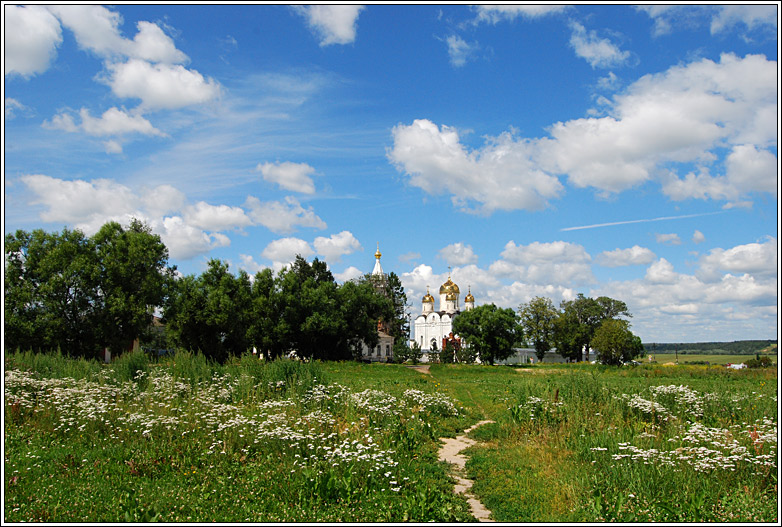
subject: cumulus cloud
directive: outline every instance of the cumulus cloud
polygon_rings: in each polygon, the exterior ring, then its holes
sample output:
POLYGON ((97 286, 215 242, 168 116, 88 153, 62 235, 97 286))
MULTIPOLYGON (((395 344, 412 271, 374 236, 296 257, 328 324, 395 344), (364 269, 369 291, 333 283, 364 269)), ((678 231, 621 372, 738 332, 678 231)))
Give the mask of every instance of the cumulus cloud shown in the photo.
POLYGON ((172 258, 189 259, 208 252, 216 248, 230 245, 230 240, 226 236, 219 233, 208 234, 201 229, 189 224, 181 216, 172 216, 153 223, 153 230, 160 232, 161 239, 167 247, 172 258))
POLYGON ((316 237, 313 243, 316 252, 322 256, 327 262, 331 263, 339 261, 343 255, 350 254, 362 248, 361 245, 351 232, 347 231, 343 231, 338 234, 334 234, 329 237, 316 237))
POLYGON ((448 48, 448 52, 451 64, 456 67, 462 67, 481 47, 476 43, 467 43, 464 39, 457 35, 451 35, 445 39, 448 48))
POLYGON ((51 121, 44 122, 44 127, 72 132, 82 131, 88 135, 100 137, 113 136, 122 136, 128 134, 136 134, 165 137, 165 133, 157 129, 146 119, 140 115, 131 115, 125 111, 112 107, 104 112, 100 118, 92 117, 88 109, 82 107, 79 112, 81 123, 77 125, 70 113, 60 113, 54 116, 51 121))
POLYGON ((656 255, 650 249, 634 245, 633 247, 625 249, 618 248, 611 251, 604 251, 597 256, 597 260, 599 264, 605 267, 615 267, 644 264, 648 264, 655 260, 656 255))
POLYGON ((594 68, 607 68, 624 64, 630 58, 630 53, 626 51, 621 51, 619 47, 606 38, 600 38, 595 30, 587 31, 584 26, 576 22, 571 22, 571 28, 572 32, 570 42, 571 47, 573 48, 578 56, 584 59, 594 68))
POLYGON ((765 27, 771 29, 776 29, 777 25, 777 10, 779 6, 769 5, 756 5, 739 4, 733 5, 718 6, 716 13, 712 19, 710 27, 711 33, 714 34, 729 30, 740 24, 745 26, 749 31, 759 27, 765 27))
POLYGON ((697 230, 695 230, 692 237, 692 241, 697 244, 699 244, 705 241, 705 236, 701 231, 697 230))
POLYGON ((591 271, 591 257, 581 245, 560 241, 547 243, 535 242, 525 246, 521 245, 517 246, 513 241, 509 241, 501 254, 502 259, 494 262, 489 266, 489 271, 504 277, 533 284, 586 284, 594 281, 594 277, 591 271))
POLYGON ((470 152, 460 141, 458 132, 453 128, 444 125, 440 127, 427 119, 417 119, 410 125, 399 124, 392 130, 394 146, 387 152, 389 160, 401 171, 407 174, 411 184, 431 194, 446 192, 452 193, 454 203, 464 211, 489 213, 498 210, 538 210, 545 207, 548 199, 559 196, 563 188, 558 179, 540 170, 532 158, 535 148, 529 141, 517 140, 509 133, 504 133, 495 138, 490 138, 482 149, 470 152), (469 206, 474 203, 478 203, 478 210, 469 206))
POLYGON ((89 235, 94 233, 107 221, 114 220, 124 222, 132 215, 141 216, 136 207, 136 198, 131 189, 110 179, 99 179, 89 182, 81 180, 68 181, 38 174, 21 176, 21 180, 35 195, 30 204, 45 206, 39 217, 44 221, 68 224, 82 230, 89 235))
POLYGON ((316 215, 312 208, 304 209, 294 197, 286 197, 284 202, 277 201, 263 202, 253 196, 249 196, 245 202, 244 206, 249 209, 248 216, 256 223, 264 226, 273 232, 280 234, 291 233, 301 227, 320 229, 326 229, 326 223, 316 215))
POLYGON ((778 246, 776 238, 770 238, 762 243, 753 243, 736 246, 727 250, 719 248, 712 249, 709 253, 700 258, 697 276, 704 280, 712 281, 722 277, 724 271, 736 274, 750 274, 755 276, 769 278, 778 276, 778 246))
POLYGON ((289 237, 272 241, 262 251, 261 256, 272 261, 272 267, 278 272, 281 268, 290 264, 294 261, 297 255, 299 255, 306 259, 315 254, 309 243, 304 240, 296 238, 289 237))
POLYGON ((62 43, 62 34, 59 22, 45 7, 35 5, 24 6, 4 5, 4 12, 4 75, 17 75, 26 78, 46 71, 56 56, 57 48, 62 43))
POLYGON ((542 5, 482 5, 476 6, 477 12, 477 16, 475 22, 486 22, 494 24, 504 20, 512 21, 519 17, 530 19, 534 19, 561 12, 569 8, 569 6, 563 5, 542 5))
POLYGON ((146 21, 138 21, 137 26, 137 33, 132 41, 122 36, 120 28, 123 20, 120 14, 98 5, 50 5, 48 9, 59 18, 63 26, 72 31, 80 48, 91 52, 105 59, 115 59, 119 57, 131 57, 153 62, 176 63, 184 63, 189 60, 186 54, 177 49, 172 39, 156 24, 146 21))
POLYGON ((143 60, 131 59, 126 62, 116 63, 107 66, 109 74, 104 80, 111 88, 114 94, 119 97, 140 99, 142 108, 146 110, 175 109, 208 102, 218 97, 221 91, 219 83, 213 79, 206 78, 197 71, 188 69, 178 64, 152 64, 143 60))
POLYGON ((679 245, 682 243, 680 238, 678 234, 674 233, 656 233, 655 238, 657 243, 669 245, 679 245))
POLYGON ((356 37, 356 27, 358 16, 365 6, 357 5, 312 5, 308 6, 296 6, 295 10, 306 18, 309 26, 320 39, 320 45, 325 46, 333 44, 348 44, 354 42, 356 37))
POLYGON ((184 206, 186 202, 185 194, 169 184, 163 184, 144 191, 141 196, 142 203, 147 211, 153 216, 162 216, 169 213, 181 210, 184 206))
POLYGON ((264 180, 277 184, 284 189, 307 194, 314 194, 315 190, 315 186, 311 176, 315 173, 315 169, 306 163, 279 162, 275 163, 266 162, 262 164, 257 165, 256 170, 261 172, 264 180))
POLYGON ((474 253, 473 248, 469 245, 465 245, 462 241, 448 245, 439 251, 438 256, 446 261, 451 266, 461 266, 471 264, 477 262, 478 256, 474 253))
POLYGON ((333 275, 338 282, 343 283, 362 277, 365 273, 359 269, 351 265, 342 272, 338 273, 333 273, 333 275))
POLYGON ((249 226, 252 222, 243 209, 239 207, 233 207, 226 205, 211 205, 203 201, 201 201, 193 205, 184 208, 184 218, 188 224, 201 229, 212 231, 217 231, 233 229, 249 226))

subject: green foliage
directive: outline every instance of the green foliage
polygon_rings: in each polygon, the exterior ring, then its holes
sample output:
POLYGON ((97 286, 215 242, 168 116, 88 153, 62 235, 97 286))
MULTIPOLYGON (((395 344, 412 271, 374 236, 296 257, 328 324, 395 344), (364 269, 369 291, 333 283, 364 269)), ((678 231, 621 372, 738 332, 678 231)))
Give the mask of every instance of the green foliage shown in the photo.
POLYGON ((532 343, 536 351, 536 355, 539 361, 542 361, 546 352, 552 348, 555 330, 555 322, 559 313, 550 299, 541 297, 535 297, 529 302, 520 306, 519 311, 520 323, 526 340, 532 343))
POLYGON ((616 319, 606 319, 597 328, 591 341, 591 345, 596 351, 598 360, 603 364, 610 365, 620 365, 633 359, 639 355, 643 349, 639 338, 630 331, 628 321, 616 319))
POLYGON ((502 309, 493 304, 486 304, 462 313, 454 319, 453 327, 454 333, 460 335, 464 346, 469 346, 482 362, 492 364, 496 361, 505 359, 513 354, 513 346, 519 340, 520 330, 515 312, 511 308, 502 309))
POLYGON ((58 348, 69 356, 97 357, 100 349, 107 346, 117 353, 128 348, 134 339, 142 335, 151 322, 153 309, 162 304, 166 283, 173 271, 167 267, 168 251, 157 236, 141 222, 133 220, 127 229, 114 222, 107 223, 90 239, 80 231, 64 229, 61 233, 47 233, 39 229, 29 233, 20 230, 5 237, 5 344, 8 349, 30 349, 42 351, 58 348))

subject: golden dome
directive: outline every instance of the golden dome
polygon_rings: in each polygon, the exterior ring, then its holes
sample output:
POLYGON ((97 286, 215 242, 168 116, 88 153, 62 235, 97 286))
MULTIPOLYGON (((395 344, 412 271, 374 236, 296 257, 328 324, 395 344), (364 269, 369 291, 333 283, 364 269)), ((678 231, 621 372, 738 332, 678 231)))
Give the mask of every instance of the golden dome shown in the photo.
POLYGON ((452 282, 450 276, 447 281, 440 287, 439 293, 442 294, 455 293, 453 294, 459 295, 460 291, 458 286, 452 282))
POLYGON ((474 303, 475 301, 475 299, 473 295, 471 294, 470 289, 468 286, 468 294, 465 298, 465 303, 474 303))
POLYGON ((380 259, 382 255, 380 251, 379 250, 379 241, 377 245, 377 250, 375 254, 376 259, 380 259))
POLYGON ((427 293, 423 298, 422 302, 425 303, 430 303, 434 304, 434 298, 430 295, 428 287, 427 288, 427 293))
POLYGON ((446 294, 446 301, 456 301, 458 297, 458 296, 456 293, 450 292, 446 294))

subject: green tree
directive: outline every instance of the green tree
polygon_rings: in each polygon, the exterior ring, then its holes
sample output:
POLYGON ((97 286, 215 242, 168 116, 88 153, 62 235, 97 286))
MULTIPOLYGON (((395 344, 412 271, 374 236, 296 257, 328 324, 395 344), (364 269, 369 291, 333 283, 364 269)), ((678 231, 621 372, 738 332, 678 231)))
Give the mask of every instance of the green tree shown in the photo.
POLYGON ((608 297, 590 298, 579 293, 576 299, 569 301, 563 301, 560 306, 562 310, 555 322, 554 340, 558 351, 562 356, 572 360, 579 361, 584 360, 584 353, 588 351, 593 337, 596 330, 604 320, 613 319, 622 316, 631 317, 625 303, 608 297))
POLYGON ((601 322, 594 334, 591 344, 596 351, 598 360, 603 364, 612 365, 620 365, 637 357, 643 348, 640 341, 629 329, 630 325, 626 320, 608 318, 601 322))
POLYGON ((465 312, 460 313, 454 320, 453 325, 454 332, 462 338, 463 345, 470 346, 483 363, 493 364, 497 361, 506 359, 513 354, 513 347, 519 339, 521 332, 516 313, 510 308, 499 308, 493 304, 486 304, 465 312))
POLYGON ((135 339, 148 333, 155 308, 163 304, 167 281, 172 279, 174 269, 168 267, 168 251, 158 235, 152 234, 151 229, 140 221, 133 219, 126 230, 118 222, 108 222, 92 238, 98 264, 97 286, 94 307, 96 311, 95 328, 99 339, 116 353, 129 348, 135 339))
POLYGON ((99 266, 96 260, 92 241, 80 231, 65 229, 60 233, 48 233, 38 228, 30 233, 21 230, 5 236, 4 303, 5 347, 46 351, 59 348, 63 353, 73 356, 96 357, 100 348, 95 328, 96 285, 99 266))
POLYGON ((241 270, 238 277, 230 273, 228 264, 216 259, 209 260, 207 270, 198 277, 190 275, 177 280, 166 306, 163 317, 175 342, 186 349, 199 350, 208 357, 221 362, 226 360, 230 355, 238 355, 248 350, 252 346, 248 336, 250 323, 249 318, 252 312, 252 287, 247 273, 241 270))
POLYGON ((519 311, 520 323, 523 330, 524 336, 534 346, 538 360, 542 361, 546 352, 552 348, 555 331, 555 322, 559 313, 550 299, 537 296, 529 302, 520 306, 519 311))

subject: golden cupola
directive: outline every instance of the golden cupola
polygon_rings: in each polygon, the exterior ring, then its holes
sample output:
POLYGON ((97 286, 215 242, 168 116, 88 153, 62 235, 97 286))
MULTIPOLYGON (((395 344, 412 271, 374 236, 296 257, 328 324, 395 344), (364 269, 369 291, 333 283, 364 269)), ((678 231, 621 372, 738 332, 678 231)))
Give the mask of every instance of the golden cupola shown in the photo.
POLYGON ((430 295, 428 286, 427 289, 427 293, 423 298, 422 302, 425 303, 430 303, 434 304, 434 297, 430 295))
POLYGON ((450 293, 454 294, 459 295, 460 291, 459 287, 453 282, 449 276, 448 280, 440 287, 439 293, 441 294, 446 294, 446 295, 450 293))
POLYGON ((475 299, 473 295, 471 294, 470 289, 469 287, 468 290, 468 294, 465 298, 465 303, 474 303, 475 301, 475 299))

